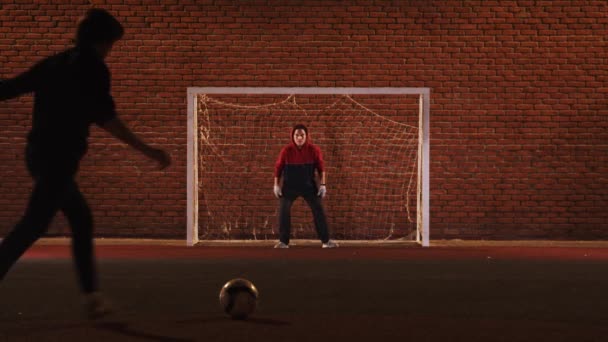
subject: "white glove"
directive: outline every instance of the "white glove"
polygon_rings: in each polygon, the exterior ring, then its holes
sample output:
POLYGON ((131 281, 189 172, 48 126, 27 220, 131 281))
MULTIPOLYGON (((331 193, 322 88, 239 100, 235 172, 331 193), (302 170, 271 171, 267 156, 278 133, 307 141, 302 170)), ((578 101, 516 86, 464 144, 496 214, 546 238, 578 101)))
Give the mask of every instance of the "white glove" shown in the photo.
POLYGON ((282 191, 280 186, 276 185, 274 185, 274 189, 273 189, 275 197, 279 198, 282 197, 282 191))
POLYGON ((324 185, 320 185, 318 189, 317 196, 319 196, 323 198, 324 196, 325 198, 326 192, 326 186, 324 185))

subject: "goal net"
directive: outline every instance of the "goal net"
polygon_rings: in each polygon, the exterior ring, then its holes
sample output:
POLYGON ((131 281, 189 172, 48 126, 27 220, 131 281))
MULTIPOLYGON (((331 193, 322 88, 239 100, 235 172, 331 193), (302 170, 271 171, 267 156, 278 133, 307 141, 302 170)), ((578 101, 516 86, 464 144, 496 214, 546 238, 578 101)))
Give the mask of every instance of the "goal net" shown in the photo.
MULTIPOLYGON (((278 240, 278 202, 272 191, 274 165, 282 147, 291 142, 291 129, 296 123, 308 126, 308 141, 320 146, 325 162, 327 196, 323 199, 330 235, 334 240, 379 241, 415 241, 426 247, 429 243, 429 88, 202 88, 188 88, 188 152, 187 245, 193 245, 202 240, 278 240)), ((292 239, 317 239, 311 211, 300 197, 291 208, 292 239)))

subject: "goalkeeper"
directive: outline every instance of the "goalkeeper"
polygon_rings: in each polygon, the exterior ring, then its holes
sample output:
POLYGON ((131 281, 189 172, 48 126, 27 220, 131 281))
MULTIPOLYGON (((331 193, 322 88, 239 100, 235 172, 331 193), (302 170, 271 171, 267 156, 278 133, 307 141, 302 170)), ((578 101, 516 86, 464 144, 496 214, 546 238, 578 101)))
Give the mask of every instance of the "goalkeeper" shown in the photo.
POLYGON ((274 180, 274 194, 280 200, 279 223, 279 230, 280 236, 275 248, 289 248, 291 225, 291 208, 295 200, 301 196, 312 210, 316 232, 322 243, 322 248, 334 248, 339 246, 329 238, 326 216, 321 202, 326 193, 324 162, 320 148, 309 141, 307 126, 300 124, 294 126, 291 132, 291 142, 282 149, 275 165, 274 180), (319 173, 320 185, 315 180, 315 171, 319 173))

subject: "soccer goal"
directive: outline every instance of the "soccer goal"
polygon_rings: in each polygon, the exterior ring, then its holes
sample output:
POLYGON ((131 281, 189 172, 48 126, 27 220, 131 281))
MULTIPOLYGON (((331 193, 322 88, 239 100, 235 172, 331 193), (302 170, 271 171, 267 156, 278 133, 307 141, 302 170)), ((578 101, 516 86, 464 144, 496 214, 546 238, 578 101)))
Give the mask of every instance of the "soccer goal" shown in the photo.
MULTIPOLYGON (((309 131, 309 140, 320 147, 325 161, 327 194, 323 201, 331 237, 339 241, 410 241, 429 247, 429 158, 430 88, 352 88, 310 87, 301 88, 265 87, 189 87, 187 92, 188 128, 187 149, 187 244, 191 246, 203 241, 261 241, 278 239, 278 201, 273 195, 273 172, 275 162, 282 147, 291 142, 290 129, 296 124, 305 124, 309 131)), ((297 199, 292 209, 292 240, 316 239, 312 214, 302 199, 297 199)))

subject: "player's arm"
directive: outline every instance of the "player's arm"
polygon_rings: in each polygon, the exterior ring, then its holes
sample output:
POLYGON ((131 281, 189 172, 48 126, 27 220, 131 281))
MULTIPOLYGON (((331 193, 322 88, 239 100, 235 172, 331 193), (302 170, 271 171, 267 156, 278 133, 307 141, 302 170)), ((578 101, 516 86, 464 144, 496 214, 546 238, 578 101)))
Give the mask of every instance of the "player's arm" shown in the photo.
POLYGON ((92 117, 94 122, 116 138, 142 153, 146 156, 158 162, 161 169, 168 167, 171 162, 169 154, 162 150, 153 147, 145 143, 135 134, 130 130, 118 116, 116 112, 115 104, 110 92, 110 74, 105 65, 97 65, 89 70, 89 74, 87 78, 88 82, 85 86, 85 93, 89 96, 91 108, 93 108, 92 117))
POLYGON ((0 101, 15 98, 21 95, 34 91, 39 83, 38 81, 42 70, 41 64, 37 64, 37 65, 13 78, 10 79, 0 80, 0 101))
POLYGON ((326 174, 324 161, 323 156, 321 151, 318 147, 316 150, 316 168, 319 175, 320 181, 317 192, 317 195, 321 197, 325 197, 327 191, 326 186, 326 174))
POLYGON ((319 171, 320 183, 319 185, 323 186, 326 185, 326 173, 325 171, 321 171, 320 173, 319 171))
POLYGON ((324 197, 325 197, 327 191, 326 184, 326 172, 322 171, 320 173, 319 171, 320 179, 320 183, 318 187, 317 194, 317 196, 324 197))
POLYGON ((284 168, 285 162, 285 155, 286 151, 285 149, 286 148, 282 149, 277 160, 275 164, 274 177, 274 183, 273 190, 275 197, 280 198, 282 195, 282 190, 280 185, 281 177, 284 168))
POLYGON ((117 116, 100 125, 100 127, 107 131, 115 137, 135 149, 139 151, 148 157, 158 162, 161 169, 168 167, 171 163, 171 159, 169 154, 163 150, 155 148, 145 143, 124 124, 117 116))
POLYGON ((279 198, 282 197, 282 190, 280 186, 280 178, 278 177, 274 177, 274 183, 273 190, 275 197, 279 198))

